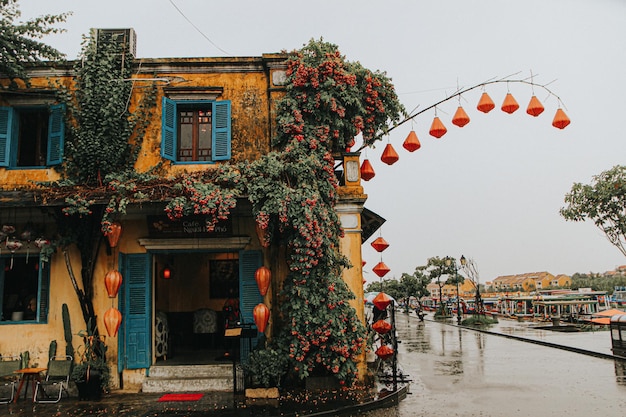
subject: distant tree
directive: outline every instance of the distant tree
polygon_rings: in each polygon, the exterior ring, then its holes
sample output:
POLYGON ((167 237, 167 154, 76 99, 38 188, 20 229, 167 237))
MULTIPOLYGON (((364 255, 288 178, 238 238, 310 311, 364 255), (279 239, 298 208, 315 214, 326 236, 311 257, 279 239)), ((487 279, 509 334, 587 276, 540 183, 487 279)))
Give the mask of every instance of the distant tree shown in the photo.
POLYGON ((462 256, 460 260, 462 270, 475 288, 475 310, 477 314, 485 314, 484 305, 480 292, 479 272, 476 264, 474 260, 469 258, 462 256))
POLYGON ((22 22, 15 21, 22 15, 18 5, 18 0, 0 0, 0 73, 11 80, 11 86, 15 86, 15 80, 20 79, 28 83, 28 78, 25 68, 25 64, 47 60, 60 60, 64 58, 63 54, 54 48, 38 40, 49 34, 64 32, 64 30, 53 26, 58 23, 64 22, 71 12, 57 15, 45 15, 22 22))
POLYGON ((450 265, 446 265, 446 258, 432 257, 427 259, 427 264, 422 268, 429 282, 435 281, 439 288, 439 306, 436 314, 441 315, 448 315, 447 308, 443 302, 443 298, 442 289, 444 285, 449 284, 456 283, 454 276, 454 262, 456 262, 454 258, 448 258, 451 260, 450 265), (441 276, 448 274, 448 279, 444 281, 441 276))
POLYGON ((592 220, 597 227, 601 230, 609 240, 626 257, 626 166, 616 166, 594 177, 591 184, 574 183, 570 192, 565 197, 566 206, 560 209, 561 216, 569 221, 579 221, 592 220))
POLYGON ((408 299, 412 296, 416 298, 421 308, 421 298, 430 295, 430 293, 427 289, 427 286, 431 281, 430 277, 424 273, 424 267, 417 267, 413 274, 403 273, 400 280, 401 287, 403 288, 407 301, 408 306, 408 299))

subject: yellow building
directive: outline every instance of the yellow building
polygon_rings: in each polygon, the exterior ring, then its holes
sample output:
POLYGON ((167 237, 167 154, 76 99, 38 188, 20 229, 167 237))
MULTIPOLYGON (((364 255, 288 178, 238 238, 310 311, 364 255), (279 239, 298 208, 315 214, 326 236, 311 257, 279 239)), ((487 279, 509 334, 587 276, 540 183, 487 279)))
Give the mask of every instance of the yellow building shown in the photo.
MULTIPOLYGON (((261 245, 249 203, 243 198, 229 218, 217 224, 214 231, 207 233, 203 216, 189 216, 179 223, 168 219, 164 212, 165 202, 156 198, 128 207, 127 214, 118 219, 122 229, 119 241, 114 247, 102 242, 93 271, 93 288, 76 288, 65 261, 74 265, 74 274, 80 274, 81 262, 76 247, 55 253, 48 262, 43 262, 39 250, 55 237, 59 224, 48 214, 66 205, 64 201, 37 201, 27 189, 35 182, 61 180, 61 175, 53 168, 63 160, 63 135, 66 128, 52 82, 72 86, 73 78, 71 63, 32 66, 30 86, 11 91, 0 88, 0 225, 4 242, 0 254, 0 300, 3 315, 0 324, 0 354, 11 355, 29 350, 32 366, 45 366, 51 341, 57 341, 60 353, 65 346, 62 306, 68 305, 74 348, 83 343, 76 333, 86 327, 76 291, 93 295, 93 307, 100 331, 104 332, 103 314, 112 307, 120 309, 123 319, 117 335, 106 337, 107 359, 113 374, 113 387, 139 388, 151 367, 168 354, 180 358, 205 335, 215 336, 210 340, 217 349, 224 349, 222 308, 229 297, 239 297, 243 322, 253 323, 252 308, 262 301, 271 307, 286 271, 283 248, 261 245), (264 264, 273 272, 270 289, 265 297, 260 295, 253 275, 264 264), (105 274, 118 269, 124 279, 118 293, 110 298, 105 287, 105 274), (160 344, 161 330, 155 327, 160 316, 168 319, 169 341, 165 348, 160 344), (33 296, 38 303, 33 316, 27 316, 23 310, 33 296), (202 312, 205 323, 194 322, 202 312)), ((283 93, 286 66, 284 54, 265 54, 260 57, 153 59, 135 59, 133 85, 130 108, 133 112, 150 85, 156 87, 155 108, 143 134, 136 170, 142 173, 162 163, 164 175, 216 169, 224 162, 252 161, 270 150, 270 140, 276 128, 274 106, 283 93), (172 147, 171 134, 183 141, 185 133, 167 124, 173 119, 196 126, 209 136, 193 139, 188 149, 172 147)), ((343 278, 357 298, 350 302, 363 320, 363 301, 361 243, 377 229, 377 217, 372 213, 364 220, 363 207, 366 200, 360 181, 358 153, 336 156, 349 172, 338 186, 339 202, 336 207, 345 233, 340 248, 354 267, 344 270, 343 278), (361 222, 368 222, 368 233, 362 234, 361 222)))

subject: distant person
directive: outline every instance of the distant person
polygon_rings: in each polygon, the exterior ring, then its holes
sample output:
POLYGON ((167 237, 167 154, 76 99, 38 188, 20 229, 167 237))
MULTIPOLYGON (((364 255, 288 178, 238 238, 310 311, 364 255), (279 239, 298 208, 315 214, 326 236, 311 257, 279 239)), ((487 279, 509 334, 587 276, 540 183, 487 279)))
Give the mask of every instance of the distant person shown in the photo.
POLYGON ((25 303, 26 305, 23 317, 24 320, 33 320, 36 318, 37 310, 37 300, 35 296, 30 296, 25 303))

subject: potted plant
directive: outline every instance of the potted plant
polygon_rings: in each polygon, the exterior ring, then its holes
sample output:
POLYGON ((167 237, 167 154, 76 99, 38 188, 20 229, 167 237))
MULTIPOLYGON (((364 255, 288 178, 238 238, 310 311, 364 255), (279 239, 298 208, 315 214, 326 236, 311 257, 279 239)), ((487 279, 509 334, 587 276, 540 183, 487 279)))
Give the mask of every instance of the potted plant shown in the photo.
POLYGON ((106 362, 106 358, 105 354, 107 348, 104 342, 104 336, 95 336, 89 331, 82 331, 77 334, 83 338, 83 346, 77 350, 78 363, 74 364, 71 375, 72 380, 76 383, 79 394, 79 399, 84 400, 99 400, 102 393, 108 390, 110 379, 110 370, 106 362))
POLYGON ((248 360, 243 366, 248 384, 253 388, 246 389, 246 396, 254 398, 278 398, 278 391, 281 381, 287 370, 287 360, 280 352, 270 347, 253 350, 250 354, 248 360))

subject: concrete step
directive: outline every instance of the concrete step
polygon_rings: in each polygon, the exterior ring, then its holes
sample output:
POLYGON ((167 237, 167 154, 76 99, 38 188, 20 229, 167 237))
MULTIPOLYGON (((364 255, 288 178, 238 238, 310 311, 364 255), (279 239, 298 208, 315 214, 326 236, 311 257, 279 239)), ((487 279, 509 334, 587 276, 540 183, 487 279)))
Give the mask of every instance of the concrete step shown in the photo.
POLYGON ((148 393, 173 392, 216 391, 233 391, 233 377, 232 364, 220 364, 218 365, 197 365, 175 366, 153 366, 150 368, 149 375, 144 381, 142 385, 142 391, 148 393))

